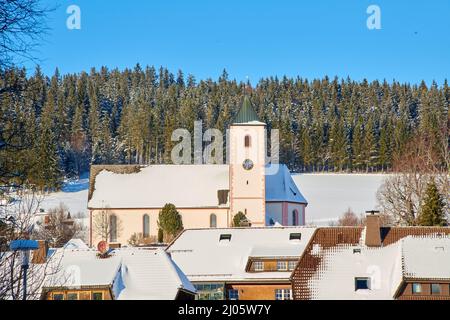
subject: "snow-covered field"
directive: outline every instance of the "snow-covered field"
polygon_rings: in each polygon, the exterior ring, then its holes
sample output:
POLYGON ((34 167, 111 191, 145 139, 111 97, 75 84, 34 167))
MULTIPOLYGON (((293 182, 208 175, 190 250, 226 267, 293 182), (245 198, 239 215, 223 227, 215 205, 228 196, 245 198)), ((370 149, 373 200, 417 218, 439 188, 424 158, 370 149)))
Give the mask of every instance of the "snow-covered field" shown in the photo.
MULTIPOLYGON (((357 214, 376 208, 376 192, 387 176, 383 174, 294 174, 293 178, 300 190, 309 202, 306 212, 307 224, 327 225, 331 222, 337 220, 349 207, 357 214)), ((59 206, 60 203, 64 203, 69 209, 72 214, 76 215, 79 213, 87 214, 87 208, 88 186, 89 180, 87 174, 79 180, 66 182, 61 192, 49 194, 43 202, 41 207, 47 210, 51 208, 59 206)))
POLYGON ((327 225, 331 222, 336 221, 349 207, 357 214, 364 214, 366 210, 376 209, 377 206, 376 195, 378 189, 388 175, 384 174, 341 174, 325 173, 323 174, 294 174, 293 178, 299 189, 306 198, 309 204, 306 209, 306 219, 308 224, 323 225, 327 225))
POLYGON ((57 207, 62 203, 68 207, 72 215, 78 215, 78 213, 87 214, 87 205, 89 182, 89 178, 87 174, 84 174, 79 180, 69 181, 65 182, 63 187, 61 191, 56 193, 52 193, 46 196, 45 197, 41 205, 44 210, 46 210, 57 207))

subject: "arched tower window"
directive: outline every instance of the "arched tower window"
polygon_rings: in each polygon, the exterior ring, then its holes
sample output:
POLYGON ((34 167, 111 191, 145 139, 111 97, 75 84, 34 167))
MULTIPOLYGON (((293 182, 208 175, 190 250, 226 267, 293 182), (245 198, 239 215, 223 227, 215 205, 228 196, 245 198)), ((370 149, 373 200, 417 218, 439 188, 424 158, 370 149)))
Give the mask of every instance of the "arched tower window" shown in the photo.
POLYGON ((296 209, 292 211, 292 217, 293 225, 296 226, 298 225, 298 213, 297 209, 296 209))
POLYGON ((217 217, 214 213, 210 215, 210 227, 212 228, 216 228, 217 226, 217 217))
POLYGON ((150 234, 150 224, 149 217, 146 213, 143 217, 143 236, 144 238, 148 238, 150 234))
POLYGON ((251 147, 251 137, 250 135, 246 135, 244 141, 245 147, 247 148, 251 147))
POLYGON ((110 218, 110 242, 117 242, 117 218, 115 215, 111 215, 110 218))

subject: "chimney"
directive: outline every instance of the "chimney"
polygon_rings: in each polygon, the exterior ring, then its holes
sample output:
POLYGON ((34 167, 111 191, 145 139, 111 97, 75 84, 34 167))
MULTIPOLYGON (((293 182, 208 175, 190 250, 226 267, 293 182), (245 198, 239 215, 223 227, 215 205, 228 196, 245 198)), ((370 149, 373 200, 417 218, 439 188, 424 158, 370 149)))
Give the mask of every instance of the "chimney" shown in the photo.
POLYGON ((366 218, 365 242, 365 245, 369 247, 380 247, 381 243, 380 216, 377 214, 375 214, 379 212, 374 211, 370 211, 366 218))
POLYGON ((44 240, 38 240, 38 242, 39 248, 33 252, 32 261, 32 263, 37 264, 42 264, 46 263, 47 258, 48 246, 48 242, 44 240))

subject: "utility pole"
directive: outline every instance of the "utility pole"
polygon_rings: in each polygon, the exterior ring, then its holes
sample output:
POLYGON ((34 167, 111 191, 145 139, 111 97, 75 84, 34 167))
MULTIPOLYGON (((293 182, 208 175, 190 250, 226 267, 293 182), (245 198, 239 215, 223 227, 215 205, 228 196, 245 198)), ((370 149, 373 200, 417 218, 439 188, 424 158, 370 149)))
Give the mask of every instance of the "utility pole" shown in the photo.
POLYGON ((23 275, 23 295, 22 300, 27 300, 27 272, 29 267, 29 263, 30 251, 35 250, 39 248, 38 242, 34 240, 13 240, 10 244, 10 249, 15 252, 20 251, 22 254, 22 263, 21 267, 23 275))

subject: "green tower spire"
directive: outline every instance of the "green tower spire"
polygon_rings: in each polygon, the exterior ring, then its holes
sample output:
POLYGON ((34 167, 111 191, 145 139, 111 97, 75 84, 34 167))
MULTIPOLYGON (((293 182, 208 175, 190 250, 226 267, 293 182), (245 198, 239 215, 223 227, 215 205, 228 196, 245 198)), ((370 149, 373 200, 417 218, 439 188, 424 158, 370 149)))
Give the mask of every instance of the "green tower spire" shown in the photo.
POLYGON ((242 105, 236 117, 235 118, 233 123, 238 124, 242 123, 246 123, 254 121, 259 121, 258 115, 256 113, 253 108, 250 100, 248 96, 246 95, 245 94, 242 105))

